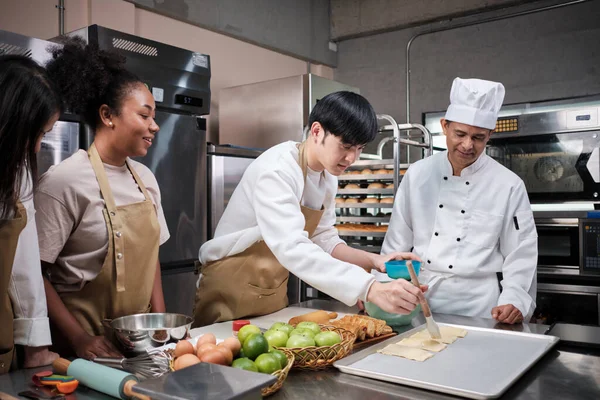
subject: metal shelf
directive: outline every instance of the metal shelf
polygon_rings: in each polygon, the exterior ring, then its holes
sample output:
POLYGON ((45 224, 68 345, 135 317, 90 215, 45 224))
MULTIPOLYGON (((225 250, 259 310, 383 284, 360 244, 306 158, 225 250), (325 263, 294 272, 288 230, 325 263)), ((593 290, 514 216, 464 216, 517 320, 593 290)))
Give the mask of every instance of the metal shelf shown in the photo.
POLYGON ((389 223, 391 214, 385 217, 357 216, 338 216, 336 219, 337 222, 363 223, 389 223))
POLYGON ((356 195, 360 194, 375 195, 380 194, 393 195, 395 194, 395 190, 391 188, 373 189, 362 188, 360 189, 338 189, 337 194, 340 195, 347 194, 351 195, 356 194, 356 195))
POLYGON ((369 208, 376 209, 389 208, 393 208, 393 204, 385 203, 347 203, 349 204, 344 203, 342 204, 336 204, 336 208, 369 208))
POLYGON ((385 237, 386 233, 386 232, 363 231, 357 230, 348 230, 338 229, 338 235, 341 236, 365 237, 381 237, 381 238, 385 237))

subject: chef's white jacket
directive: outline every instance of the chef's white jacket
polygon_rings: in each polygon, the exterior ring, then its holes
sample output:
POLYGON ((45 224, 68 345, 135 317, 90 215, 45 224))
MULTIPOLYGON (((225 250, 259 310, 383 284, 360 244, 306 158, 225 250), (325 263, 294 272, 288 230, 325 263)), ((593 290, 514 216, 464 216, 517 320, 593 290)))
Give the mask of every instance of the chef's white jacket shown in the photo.
MULTIPOLYGON (((423 261, 419 282, 430 285, 427 297, 434 312, 491 318, 491 309, 498 305, 511 304, 518 308, 525 318, 529 318, 535 309, 537 252, 537 235, 532 212, 524 184, 518 176, 485 154, 481 155, 476 162, 462 171, 460 176, 453 176, 447 152, 441 152, 412 164, 402 180, 396 197, 390 224, 382 249, 382 254, 397 251, 414 251, 423 261), (498 284, 497 272, 503 273, 503 280, 498 284)), ((384 281, 387 276, 374 271, 378 279, 384 281)))
POLYGON ((309 169, 306 184, 298 160, 299 153, 296 142, 289 141, 275 146, 266 151, 248 167, 235 190, 217 227, 214 238, 200 247, 199 258, 202 264, 239 254, 258 241, 263 240, 281 264, 293 274, 315 288, 349 305, 355 304, 358 299, 365 300, 368 291, 375 278, 360 267, 334 258, 330 254, 338 244, 343 243, 335 228, 335 198, 337 190, 337 178, 326 171, 321 174, 309 169), (313 236, 309 238, 304 228, 305 220, 299 204, 315 209, 324 208, 324 213, 313 236))
POLYGON ((22 181, 20 199, 27 213, 27 224, 20 234, 18 239, 8 291, 14 314, 14 343, 21 345, 36 347, 50 345, 51 338, 44 286, 41 268, 40 256, 33 198, 31 194, 32 188, 32 181, 30 175, 25 173, 22 181))

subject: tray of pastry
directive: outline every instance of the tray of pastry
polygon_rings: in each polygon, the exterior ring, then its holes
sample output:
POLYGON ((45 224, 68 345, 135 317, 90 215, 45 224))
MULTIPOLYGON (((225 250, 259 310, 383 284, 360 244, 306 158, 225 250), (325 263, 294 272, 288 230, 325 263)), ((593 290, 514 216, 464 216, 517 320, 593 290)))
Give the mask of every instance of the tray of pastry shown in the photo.
POLYGON ((336 222, 357 223, 388 223, 390 220, 391 214, 387 214, 384 216, 340 216, 336 217, 336 222))
POLYGON ((442 341, 433 341, 423 325, 366 348, 335 362, 333 365, 345 373, 474 399, 498 398, 529 369, 559 342, 559 337, 504 330, 454 325, 438 323, 442 334, 442 341))
POLYGON ((395 191, 394 190, 394 183, 390 183, 375 182, 368 184, 349 183, 345 185, 340 185, 337 192, 339 195, 350 194, 360 194, 371 195, 380 194, 393 195, 395 191))
POLYGON ((336 204, 336 208, 393 208, 393 197, 389 197, 379 198, 375 197, 361 198, 353 197, 343 198, 339 197, 335 199, 336 204))
POLYGON ((353 223, 347 223, 345 224, 339 224, 335 226, 338 231, 339 236, 357 236, 380 237, 384 237, 387 231, 388 225, 357 224, 353 223))

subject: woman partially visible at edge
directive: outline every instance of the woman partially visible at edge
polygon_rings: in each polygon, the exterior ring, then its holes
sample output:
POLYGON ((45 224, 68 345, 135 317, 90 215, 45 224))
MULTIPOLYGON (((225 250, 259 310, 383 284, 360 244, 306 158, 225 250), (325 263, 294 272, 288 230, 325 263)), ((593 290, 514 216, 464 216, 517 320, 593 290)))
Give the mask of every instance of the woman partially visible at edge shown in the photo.
POLYGON ((78 38, 69 38, 64 43, 64 47, 52 50, 53 58, 47 65, 48 74, 58 87, 68 109, 81 116, 94 133, 94 142, 87 151, 81 150, 51 169, 41 177, 35 199, 38 210, 37 218, 41 257, 45 274, 45 283, 54 343, 62 354, 89 358, 119 355, 117 350, 104 334, 103 320, 139 313, 165 311, 158 254, 160 245, 170 238, 160 201, 160 191, 156 180, 150 169, 130 157, 145 157, 159 129, 155 121, 155 102, 146 85, 137 77, 125 69, 125 59, 118 54, 103 50, 78 38))
POLYGON ((34 184, 37 172, 36 153, 40 150, 42 138, 53 126, 58 119, 61 111, 61 102, 44 69, 28 58, 16 56, 0 56, 0 161, 0 242, 0 375, 20 366, 28 368, 51 364, 58 355, 48 350, 51 340, 40 262, 33 198, 34 184), (23 346, 23 359, 17 357, 15 345, 23 346))

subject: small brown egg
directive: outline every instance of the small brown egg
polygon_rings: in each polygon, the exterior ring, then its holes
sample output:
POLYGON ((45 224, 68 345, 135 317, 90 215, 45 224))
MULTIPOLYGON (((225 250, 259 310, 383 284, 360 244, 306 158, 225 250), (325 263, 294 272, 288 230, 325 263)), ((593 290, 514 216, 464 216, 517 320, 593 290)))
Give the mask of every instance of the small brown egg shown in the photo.
POLYGON ((199 346, 200 346, 205 343, 211 343, 216 345, 216 339, 215 335, 211 333, 206 333, 208 334, 205 334, 199 338, 196 344, 196 347, 198 350, 199 346))
POLYGON ((204 343, 199 346, 196 352, 197 357, 201 359, 203 354, 208 351, 210 351, 215 350, 217 346, 215 344, 209 343, 204 343))
POLYGON ((202 356, 201 361, 203 362, 222 365, 227 365, 227 361, 226 357, 223 353, 223 352, 216 349, 214 350, 205 352, 202 356))
POLYGON ((197 364, 201 362, 199 358, 192 354, 185 354, 181 356, 177 358, 176 358, 173 366, 175 370, 180 370, 190 366, 193 365, 197 364))
POLYGON ((176 358, 181 356, 185 354, 195 354, 195 350, 194 347, 189 341, 185 340, 180 340, 176 345, 174 352, 174 357, 176 358))
POLYGON ((230 349, 226 346, 221 343, 222 344, 217 345, 217 350, 224 354, 226 356, 227 364, 227 365, 231 365, 231 364, 233 360, 233 355, 230 349))
POLYGON ((235 337, 231 337, 226 339, 218 345, 222 345, 228 347, 234 356, 237 356, 241 348, 241 344, 239 340, 235 337))

